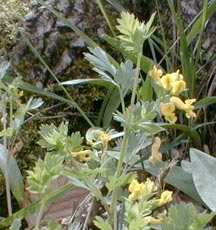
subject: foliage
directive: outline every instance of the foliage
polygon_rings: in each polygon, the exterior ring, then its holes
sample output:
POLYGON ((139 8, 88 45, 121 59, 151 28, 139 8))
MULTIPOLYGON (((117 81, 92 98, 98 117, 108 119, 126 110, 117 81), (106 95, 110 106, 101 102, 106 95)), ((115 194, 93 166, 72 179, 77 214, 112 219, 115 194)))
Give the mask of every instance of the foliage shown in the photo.
POLYGON ((183 169, 187 172, 191 174, 192 174, 194 185, 199 195, 203 201, 212 211, 216 211, 215 198, 213 191, 214 191, 215 185, 216 182, 214 178, 216 173, 214 165, 216 160, 215 158, 204 153, 196 149, 191 148, 190 151, 190 156, 191 162, 183 161, 182 164, 183 169))
POLYGON ((162 222, 162 229, 165 230, 175 229, 178 230, 189 230, 187 229, 194 230, 202 230, 206 225, 213 217, 215 215, 214 213, 210 213, 210 214, 205 212, 201 213, 198 213, 195 207, 191 204, 179 203, 181 204, 176 204, 171 206, 168 210, 168 216, 164 217, 163 221, 162 222))
POLYGON ((28 185, 28 189, 31 193, 35 193, 43 195, 50 191, 51 187, 53 181, 58 178, 61 174, 63 159, 63 157, 56 156, 49 153, 47 153, 44 159, 44 160, 39 159, 36 163, 35 167, 31 170, 27 171, 28 173, 27 179, 28 185))
POLYGON ((30 98, 28 102, 24 105, 21 101, 22 92, 18 88, 21 80, 19 77, 14 79, 10 82, 5 81, 6 76, 10 63, 6 62, 2 62, 0 66, 0 96, 1 102, 0 106, 2 111, 2 119, 3 127, 0 133, 0 137, 2 138, 3 142, 0 147, 0 166, 5 178, 8 212, 10 216, 12 213, 11 200, 10 189, 20 204, 24 198, 24 188, 23 179, 20 170, 14 157, 12 151, 15 144, 16 140, 19 130, 25 121, 26 114, 30 111, 34 110, 41 106, 43 103, 41 99, 30 98))
POLYGON ((81 149, 83 140, 79 132, 73 133, 69 136, 68 135, 68 122, 66 123, 61 123, 59 127, 57 127, 53 124, 49 125, 42 125, 40 129, 39 134, 41 135, 42 139, 38 141, 38 143, 41 147, 53 152, 64 155, 68 154, 73 151, 78 151, 81 149))
MULTIPOLYGON (((210 157, 191 147, 201 144, 195 121, 198 115, 195 105, 196 98, 191 98, 191 91, 187 72, 186 77, 178 70, 174 72, 164 71, 157 64, 150 67, 149 60, 142 54, 144 42, 151 37, 155 29, 152 25, 155 14, 151 16, 148 22, 142 23, 132 14, 123 11, 118 21, 117 29, 120 34, 112 40, 123 55, 120 64, 115 60, 103 49, 95 44, 90 38, 77 28, 73 26, 69 26, 86 40, 89 46, 89 53, 85 53, 85 57, 92 65, 94 71, 98 74, 98 78, 63 82, 56 80, 65 91, 67 98, 63 98, 48 91, 36 89, 29 85, 19 81, 19 86, 49 97, 53 96, 58 99, 76 107, 88 122, 91 127, 87 132, 85 138, 78 132, 69 134, 68 122, 62 122, 58 127, 52 123, 41 126, 39 133, 41 137, 38 143, 46 152, 44 159, 39 159, 33 169, 28 171, 27 183, 29 192, 40 194, 40 200, 32 204, 3 221, 0 226, 8 226, 18 218, 25 218, 27 211, 31 214, 38 211, 35 229, 39 229, 44 210, 57 197, 67 192, 74 186, 86 189, 100 202, 100 210, 93 221, 96 227, 102 230, 119 229, 129 230, 166 229, 174 229, 176 224, 181 229, 203 229, 216 213, 198 213, 193 205, 182 204, 172 205, 168 210, 166 204, 173 200, 173 191, 168 190, 164 182, 169 184, 180 190, 201 204, 207 206, 215 212, 213 193, 215 182, 214 158, 210 157), (107 87, 110 94, 105 100, 107 105, 102 105, 101 114, 107 114, 102 127, 97 127, 90 121, 85 113, 67 92, 63 85, 72 86, 82 83, 97 84, 107 87), (181 167, 176 165, 180 156, 173 150, 178 148, 179 144, 183 144, 186 152, 190 150, 190 162, 183 162, 181 167), (60 175, 68 178, 70 183, 52 192, 52 184, 60 175), (180 130, 181 135, 170 143, 169 134, 173 131, 180 130), (110 124, 113 118, 118 123, 120 132, 111 129, 110 124), (147 74, 146 78, 142 76, 141 68, 147 74), (138 176, 140 171, 144 174, 143 178, 138 176)), ((14 100, 18 87, 11 88, 7 82, 1 84, 2 92, 9 95, 14 100)), ((37 108, 42 102, 31 99, 27 105, 22 107, 24 112, 37 108)), ((46 67, 54 78, 56 77, 34 48, 28 43, 31 49, 46 67)), ((55 10, 41 1, 38 1, 42 4, 56 16, 62 19, 67 24, 67 19, 62 18, 55 10)), ((10 129, 6 129, 0 134, 5 138, 13 134, 10 129)), ((46 229, 60 228, 56 222, 51 221, 46 229)), ((17 116, 23 123, 25 114, 18 112, 17 116)), ((6 164, 3 156, 2 161, 6 169, 10 163, 6 164)), ((6 155, 6 147, 1 147, 2 151, 6 155)), ((182 35, 182 45, 184 45, 184 34, 182 35)), ((6 71, 3 65, 2 77, 6 71)), ((86 227, 87 219, 82 227, 86 227)), ((173 8, 169 0, 171 11, 173 8)), ((79 223, 76 228, 80 228, 79 223)))

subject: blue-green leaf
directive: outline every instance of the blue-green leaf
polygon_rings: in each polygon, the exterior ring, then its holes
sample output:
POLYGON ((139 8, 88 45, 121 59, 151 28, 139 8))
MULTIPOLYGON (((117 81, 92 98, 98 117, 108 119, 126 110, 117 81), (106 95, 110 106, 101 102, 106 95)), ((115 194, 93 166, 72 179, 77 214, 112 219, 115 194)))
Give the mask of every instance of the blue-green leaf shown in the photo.
POLYGON ((201 198, 204 202, 212 211, 216 211, 216 198, 215 194, 216 184, 216 158, 213 157, 196 149, 190 149, 191 166, 192 170, 191 170, 194 183, 195 186, 201 198))
POLYGON ((5 170, 8 170, 8 173, 10 188, 14 196, 20 204, 23 201, 24 197, 24 189, 23 178, 19 168, 15 159, 13 156, 10 156, 8 163, 7 162, 7 155, 8 153, 5 147, 1 144, 0 145, 0 167, 2 171, 3 174, 5 174, 5 170))

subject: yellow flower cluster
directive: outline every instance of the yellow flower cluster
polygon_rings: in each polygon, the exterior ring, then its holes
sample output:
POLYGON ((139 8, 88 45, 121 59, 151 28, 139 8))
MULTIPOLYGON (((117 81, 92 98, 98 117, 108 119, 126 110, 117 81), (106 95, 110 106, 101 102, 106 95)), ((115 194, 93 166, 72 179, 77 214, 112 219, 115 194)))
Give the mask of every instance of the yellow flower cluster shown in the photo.
POLYGON ((128 199, 131 201, 139 200, 143 198, 141 197, 145 197, 149 195, 150 195, 156 191, 157 189, 156 185, 148 178, 147 177, 147 181, 144 183, 139 183, 137 180, 137 179, 132 180, 132 181, 129 186, 129 190, 131 194, 129 195, 128 199))
POLYGON ((80 160, 86 162, 91 160, 91 155, 92 151, 90 150, 80 150, 82 151, 75 152, 71 152, 71 155, 74 157, 76 157, 80 160))
POLYGON ((179 70, 173 73, 163 75, 162 70, 158 69, 155 65, 151 71, 149 71, 149 75, 153 78, 155 82, 159 84, 165 89, 170 92, 171 96, 169 100, 169 102, 165 103, 161 102, 160 104, 160 108, 161 112, 164 117, 169 123, 173 124, 177 121, 177 117, 175 114, 175 110, 176 108, 185 112, 185 114, 188 119, 194 117, 195 119, 196 115, 193 111, 194 109, 194 105, 191 105, 197 100, 195 99, 189 99, 184 102, 178 97, 177 97, 180 93, 186 89, 186 84, 184 80, 183 79, 183 75, 179 73, 179 70))
POLYGON ((186 89, 186 84, 184 80, 183 79, 183 75, 179 73, 179 70, 173 73, 163 75, 163 74, 162 70, 156 68, 158 67, 154 66, 153 69, 154 70, 149 71, 149 75, 153 78, 155 82, 159 84, 164 88, 169 91, 173 95, 179 95, 182 91, 186 89))
MULTIPOLYGON (((129 195, 128 199, 131 201, 142 200, 143 197, 148 198, 152 197, 157 190, 155 183, 148 178, 147 179, 145 183, 140 183, 136 180, 138 179, 133 179, 129 186, 129 190, 131 194, 129 195)), ((157 202, 157 207, 161 206, 171 201, 172 199, 172 191, 163 191, 159 199, 155 199, 153 200, 156 204, 157 202)))

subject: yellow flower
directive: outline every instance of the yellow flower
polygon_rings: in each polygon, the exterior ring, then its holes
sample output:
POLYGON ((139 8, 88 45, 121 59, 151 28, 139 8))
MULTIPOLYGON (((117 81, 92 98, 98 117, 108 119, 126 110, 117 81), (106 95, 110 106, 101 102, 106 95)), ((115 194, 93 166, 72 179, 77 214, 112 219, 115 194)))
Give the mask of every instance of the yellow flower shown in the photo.
POLYGON ((172 83, 172 85, 171 94, 175 95, 179 95, 182 91, 186 89, 186 82, 182 80, 178 80, 180 81, 176 81, 172 83))
POLYGON ((161 102, 160 104, 160 108, 161 112, 165 118, 169 123, 173 124, 177 121, 177 117, 176 117, 174 112, 175 110, 175 105, 172 103, 165 103, 161 102))
POLYGON ((171 201, 172 199, 172 193, 174 192, 170 191, 165 191, 163 192, 162 192, 160 197, 159 204, 162 205, 163 205, 171 201))
POLYGON ((148 72, 150 73, 148 73, 154 80, 154 81, 159 83, 161 79, 159 78, 161 77, 163 73, 161 69, 156 69, 158 68, 154 65, 153 69, 148 72))
POLYGON ((162 161, 162 155, 159 151, 161 144, 161 139, 158 137, 156 137, 153 144, 152 145, 151 152, 151 156, 149 157, 149 161, 153 164, 154 164, 159 161, 162 161))
POLYGON ((157 188, 156 186, 148 177, 147 180, 145 183, 140 183, 136 180, 138 179, 133 179, 129 186, 129 190, 131 194, 130 194, 128 198, 130 201, 134 201, 140 199, 144 198, 142 197, 147 197, 153 195, 151 194, 157 190, 157 188))
POLYGON ((179 73, 179 70, 177 70, 177 71, 170 74, 170 75, 174 82, 175 81, 183 80, 183 75, 179 73))
POLYGON ((158 219, 151 216, 146 216, 145 218, 144 216, 144 221, 148 223, 146 224, 155 225, 161 225, 162 221, 161 219, 158 219))
POLYGON ((174 78, 173 80, 170 74, 165 74, 167 75, 163 75, 160 82, 161 82, 162 86, 167 90, 171 90, 172 85, 174 81, 174 78))
POLYGON ((91 160, 91 155, 92 151, 90 150, 82 150, 78 152, 71 152, 71 154, 73 157, 77 157, 78 158, 82 161, 87 161, 91 160))
POLYGON ((152 193, 156 191, 157 189, 157 187, 153 181, 151 181, 148 177, 145 183, 145 189, 146 193, 152 193))
POLYGON ((166 104, 162 102, 160 104, 161 113, 165 116, 171 114, 175 111, 175 105, 172 103, 166 103, 166 104))
POLYGON ((140 183, 136 180, 138 179, 134 179, 130 184, 129 186, 129 190, 131 193, 128 198, 130 201, 134 201, 138 199, 141 194, 142 194, 144 189, 144 184, 142 183, 140 183))
POLYGON ((178 109, 183 110, 186 114, 186 116, 187 118, 196 117, 196 115, 193 111, 194 107, 192 104, 197 100, 195 99, 189 99, 185 100, 185 104, 180 98, 174 96, 170 98, 170 101, 175 104, 175 105, 178 109))
POLYGON ((103 133, 102 135, 101 133, 100 140, 102 141, 103 147, 105 150, 108 148, 108 143, 111 139, 111 135, 107 134, 108 133, 103 133))

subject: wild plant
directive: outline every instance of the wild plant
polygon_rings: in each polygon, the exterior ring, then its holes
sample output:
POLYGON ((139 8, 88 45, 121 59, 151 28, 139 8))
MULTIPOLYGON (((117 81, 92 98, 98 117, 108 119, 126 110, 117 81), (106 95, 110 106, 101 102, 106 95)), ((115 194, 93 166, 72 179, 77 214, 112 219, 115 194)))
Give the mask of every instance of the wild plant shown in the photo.
MULTIPOLYGON (((210 177, 215 174, 214 166, 215 158, 207 156, 197 149, 191 148, 189 152, 191 161, 183 161, 177 167, 178 157, 170 151, 182 141, 200 146, 200 141, 196 128, 182 124, 180 120, 186 119, 192 123, 198 117, 195 105, 196 98, 190 98, 188 92, 188 84, 180 70, 164 73, 158 64, 151 61, 143 55, 143 43, 154 34, 155 28, 152 26, 155 14, 145 24, 138 21, 133 14, 123 12, 118 20, 117 30, 119 34, 116 38, 104 36, 107 41, 116 45, 123 55, 123 60, 120 64, 112 58, 106 51, 96 45, 89 47, 89 53, 85 53, 85 57, 93 66, 93 70, 98 74, 99 78, 63 82, 59 85, 66 87, 73 86, 79 83, 85 83, 100 84, 107 87, 110 91, 109 104, 104 111, 105 117, 102 121, 102 127, 97 127, 91 122, 92 126, 87 132, 85 138, 78 132, 68 135, 68 122, 62 122, 58 127, 54 124, 42 125, 39 132, 41 138, 38 144, 47 151, 44 160, 38 160, 33 170, 29 170, 27 179, 28 185, 27 189, 31 192, 39 195, 41 199, 5 220, 0 225, 7 226, 17 219, 22 219, 39 210, 35 228, 39 230, 41 220, 46 207, 61 194, 61 195, 73 187, 80 187, 86 189, 99 202, 103 212, 95 216, 94 225, 98 228, 104 230, 112 230, 122 229, 126 230, 161 229, 171 229, 177 222, 179 229, 202 229, 213 218, 215 212, 198 214, 192 205, 181 204, 168 207, 167 203, 172 202, 174 193, 166 188, 165 183, 172 185, 212 211, 216 210, 214 199, 207 191, 214 191, 215 180, 210 177), (51 186, 53 181, 60 176, 67 177, 71 182, 53 192, 51 186), (171 129, 177 129, 184 132, 181 138, 169 143, 168 134, 171 129), (109 125, 112 119, 118 122, 122 131, 118 132, 109 125), (179 220, 185 211, 189 220, 186 225, 179 220), (144 175, 142 179, 138 175, 140 169, 144 175), (145 70, 145 78, 141 70, 145 70), (200 174, 205 173, 205 178, 200 174), (128 103, 126 96, 130 98, 128 103)), ((86 229, 88 220, 83 223, 70 223, 78 229, 86 229)), ((48 225, 57 227, 56 223, 52 222, 48 225)), ((46 91, 44 94, 49 95, 46 91)))

